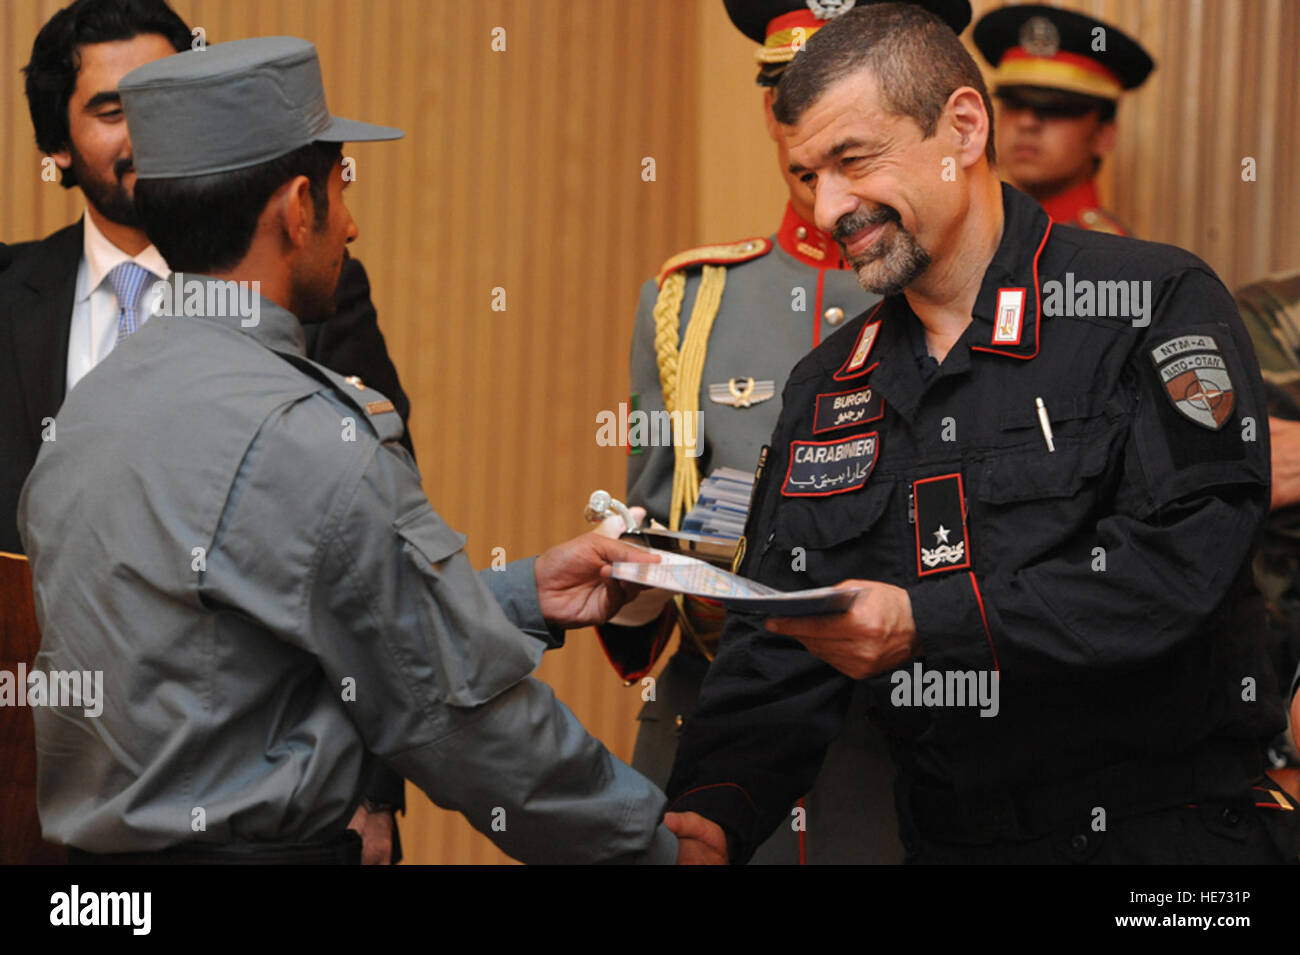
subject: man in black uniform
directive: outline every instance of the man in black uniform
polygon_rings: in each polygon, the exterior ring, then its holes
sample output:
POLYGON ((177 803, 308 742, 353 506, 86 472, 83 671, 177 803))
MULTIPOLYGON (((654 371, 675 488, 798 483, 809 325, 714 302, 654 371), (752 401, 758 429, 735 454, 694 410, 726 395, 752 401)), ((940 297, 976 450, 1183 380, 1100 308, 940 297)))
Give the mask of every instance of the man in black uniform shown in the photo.
POLYGON ((754 503, 741 573, 784 590, 834 584, 863 588, 847 613, 799 619, 730 616, 694 722, 687 723, 669 789, 685 859, 742 862, 814 777, 828 742, 839 733, 855 680, 863 680, 900 759, 898 802, 907 857, 914 862, 1249 862, 1281 859, 1251 788, 1262 777, 1262 742, 1281 725, 1281 704, 1259 638, 1259 601, 1250 584, 1248 556, 1267 509, 1269 490, 1267 416, 1258 369, 1231 297, 1204 262, 1178 249, 1053 225, 1038 203, 997 180, 988 96, 978 70, 950 29, 914 6, 886 5, 852 10, 819 31, 781 80, 775 114, 787 128, 791 166, 815 190, 817 223, 835 234, 865 287, 887 298, 795 366, 754 503), (870 412, 844 421, 834 411, 847 395, 870 412), (793 570, 788 554, 803 547, 807 570, 793 570))

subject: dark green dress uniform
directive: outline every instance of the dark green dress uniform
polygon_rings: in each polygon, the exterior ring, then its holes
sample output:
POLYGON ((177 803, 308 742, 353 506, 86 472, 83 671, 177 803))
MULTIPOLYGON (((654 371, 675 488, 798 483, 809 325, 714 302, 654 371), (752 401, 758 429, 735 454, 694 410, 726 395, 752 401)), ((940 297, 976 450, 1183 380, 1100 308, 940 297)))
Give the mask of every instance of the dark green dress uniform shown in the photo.
POLYGON ((19 502, 19 526, 31 560, 43 643, 36 670, 103 672, 103 713, 88 718, 78 706, 35 707, 39 807, 45 839, 95 853, 153 852, 178 847, 219 852, 324 842, 340 835, 361 798, 363 782, 377 757, 524 862, 674 861, 676 840, 661 823, 662 791, 609 753, 533 674, 544 649, 559 642, 541 617, 531 560, 476 575, 463 552, 464 539, 432 510, 411 456, 397 443, 404 429, 392 401, 305 358, 303 329, 293 314, 262 298, 259 317, 156 317, 119 346, 71 392, 56 418, 57 440, 45 443, 19 502))
POLYGON ((743 573, 775 587, 828 585, 849 577, 878 580, 907 590, 923 654, 917 662, 857 684, 752 617, 731 613, 694 719, 686 724, 668 793, 674 810, 695 810, 724 826, 736 862, 746 860, 812 779, 857 686, 864 686, 900 760, 899 802, 910 861, 1259 861, 1280 859, 1253 804, 1252 784, 1262 772, 1263 742, 1279 728, 1282 713, 1259 631, 1261 604, 1249 580, 1249 555, 1268 508, 1269 450, 1263 391, 1250 345, 1229 294, 1200 259, 1171 247, 1053 226, 1038 203, 1004 185, 1005 227, 974 304, 973 320, 940 365, 927 354, 923 330, 902 295, 888 297, 801 361, 792 372, 750 525, 743 573), (1062 287, 1104 281, 1151 282, 1149 322, 1064 306, 1062 287), (997 677, 995 714, 952 689, 930 696, 934 680, 954 689, 997 677), (843 424, 830 410, 843 393, 866 393, 869 415, 843 424), (784 553, 794 544, 807 547, 807 573, 793 574, 784 553))

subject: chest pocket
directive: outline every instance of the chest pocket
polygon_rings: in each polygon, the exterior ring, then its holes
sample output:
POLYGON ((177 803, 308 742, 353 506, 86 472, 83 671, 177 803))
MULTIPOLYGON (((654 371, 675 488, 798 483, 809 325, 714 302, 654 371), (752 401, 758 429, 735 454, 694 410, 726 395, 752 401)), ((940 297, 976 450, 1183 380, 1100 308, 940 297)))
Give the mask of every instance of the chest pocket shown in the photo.
POLYGON ((850 577, 894 581, 898 572, 903 536, 906 515, 896 505, 897 485, 893 478, 873 476, 862 490, 820 498, 781 498, 773 532, 762 560, 763 579, 785 590, 829 585, 850 577))
POLYGON ((1125 431, 1119 423, 1101 420, 1079 429, 1056 429, 1054 452, 1049 452, 1043 440, 1018 448, 990 453, 975 463, 974 500, 968 523, 973 537, 972 552, 977 573, 1032 562, 1057 549, 1062 542, 1095 525, 1114 492, 1113 474, 1108 474, 1108 464, 1121 448, 1125 431))

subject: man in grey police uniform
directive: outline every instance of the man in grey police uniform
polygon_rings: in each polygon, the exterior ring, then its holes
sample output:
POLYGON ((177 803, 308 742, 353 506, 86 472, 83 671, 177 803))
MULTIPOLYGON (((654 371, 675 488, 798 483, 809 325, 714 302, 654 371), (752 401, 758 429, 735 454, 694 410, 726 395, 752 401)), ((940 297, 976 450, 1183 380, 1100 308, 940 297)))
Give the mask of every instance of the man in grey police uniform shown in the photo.
POLYGON ((147 232, 176 271, 161 292, 202 307, 153 320, 119 346, 70 393, 19 501, 19 525, 31 559, 43 642, 35 670, 102 672, 101 714, 73 705, 35 706, 41 819, 46 839, 73 847, 72 861, 356 861, 360 842, 345 827, 376 755, 523 861, 673 861, 677 841, 661 820, 665 798, 649 781, 610 755, 532 674, 544 649, 562 642, 561 628, 602 621, 623 597, 620 587, 600 575, 608 560, 638 558, 634 548, 589 534, 497 573, 474 574, 463 552, 464 538, 442 522, 424 495, 391 401, 304 358, 302 325, 327 313, 346 243, 358 233, 342 199, 341 141, 397 139, 402 132, 329 116, 314 47, 302 39, 272 37, 221 44, 155 61, 126 75, 119 87, 135 151, 136 203, 147 232), (255 281, 263 294, 248 311, 219 296, 255 281), (267 201, 247 199, 259 180, 267 201), (241 199, 251 214, 238 224, 241 199))
MULTIPOLYGON (((674 529, 694 500, 672 498, 682 468, 697 468, 701 477, 723 466, 751 472, 777 422, 782 389, 794 362, 880 298, 862 290, 833 238, 814 224, 811 193, 789 172, 785 146, 771 110, 779 76, 807 39, 849 4, 795 0, 726 0, 727 13, 740 31, 762 45, 756 52, 765 117, 790 198, 775 236, 687 250, 670 258, 656 277, 644 284, 637 309, 631 359, 632 404, 644 411, 701 409, 703 446, 697 459, 678 454, 673 447, 632 447, 628 460, 627 502, 674 529), (693 351, 703 351, 702 371, 692 380, 685 377, 693 351)), ((864 700, 855 700, 854 716, 829 752, 818 780, 788 824, 779 828, 754 859, 761 863, 894 863, 902 860, 892 786, 895 769, 882 734, 866 720, 864 700)), ((653 667, 676 625, 681 631, 678 649, 657 679, 654 698, 643 706, 632 765, 662 786, 667 784, 681 729, 691 715, 721 631, 722 609, 690 598, 679 604, 655 604, 649 593, 599 632, 615 670, 628 682, 642 679, 653 667)), ((959 33, 972 17, 968 0, 929 0, 923 3, 959 33)))

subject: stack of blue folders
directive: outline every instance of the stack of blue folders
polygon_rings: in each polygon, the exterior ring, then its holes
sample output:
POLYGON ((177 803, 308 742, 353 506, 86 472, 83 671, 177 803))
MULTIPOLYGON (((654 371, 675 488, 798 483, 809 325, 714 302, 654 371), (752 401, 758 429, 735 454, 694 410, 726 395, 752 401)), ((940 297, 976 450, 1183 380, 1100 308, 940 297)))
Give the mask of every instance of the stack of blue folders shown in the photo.
POLYGON ((742 537, 753 486, 753 474, 733 468, 721 467, 715 470, 702 482, 696 504, 683 521, 681 529, 686 532, 735 539, 742 537))

